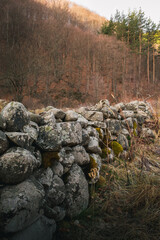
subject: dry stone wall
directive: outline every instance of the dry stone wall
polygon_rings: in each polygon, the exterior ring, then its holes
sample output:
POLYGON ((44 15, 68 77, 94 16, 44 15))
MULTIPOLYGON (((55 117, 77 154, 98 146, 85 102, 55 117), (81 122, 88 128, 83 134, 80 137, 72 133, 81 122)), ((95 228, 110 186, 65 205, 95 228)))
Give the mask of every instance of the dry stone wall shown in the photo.
POLYGON ((1 236, 4 236, 11 240, 29 239, 32 240, 50 240, 56 230, 56 223, 67 217, 73 218, 79 214, 88 207, 89 201, 89 184, 95 184, 98 180, 102 162, 114 161, 114 157, 125 156, 130 147, 130 140, 133 135, 140 135, 144 138, 155 139, 155 133, 144 125, 147 120, 153 118, 151 110, 147 103, 139 101, 134 101, 126 104, 122 103, 111 106, 108 100, 103 100, 94 106, 88 108, 82 107, 76 110, 63 111, 50 106, 45 109, 41 114, 37 114, 30 112, 19 102, 11 102, 4 107, 0 114, 0 228, 1 236))

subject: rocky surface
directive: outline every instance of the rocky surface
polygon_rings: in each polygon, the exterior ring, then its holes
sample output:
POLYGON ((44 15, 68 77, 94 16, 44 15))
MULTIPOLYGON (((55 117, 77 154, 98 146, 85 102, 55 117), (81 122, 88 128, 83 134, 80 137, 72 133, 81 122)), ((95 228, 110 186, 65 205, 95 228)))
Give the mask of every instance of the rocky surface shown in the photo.
POLYGON ((148 104, 141 101, 133 101, 129 103, 121 103, 111 106, 107 99, 101 101, 94 106, 88 108, 84 107, 74 110, 69 110, 65 112, 52 106, 42 109, 40 114, 29 112, 21 103, 15 102, 8 103, 3 109, 0 114, 0 223, 1 236, 9 236, 9 240, 31 239, 32 240, 52 240, 54 232, 56 231, 56 222, 63 220, 66 216, 71 218, 75 217, 88 207, 89 199, 89 187, 99 182, 102 163, 113 162, 118 156, 125 160, 130 147, 131 139, 136 136, 144 140, 154 141, 156 133, 145 124, 154 118, 148 104))

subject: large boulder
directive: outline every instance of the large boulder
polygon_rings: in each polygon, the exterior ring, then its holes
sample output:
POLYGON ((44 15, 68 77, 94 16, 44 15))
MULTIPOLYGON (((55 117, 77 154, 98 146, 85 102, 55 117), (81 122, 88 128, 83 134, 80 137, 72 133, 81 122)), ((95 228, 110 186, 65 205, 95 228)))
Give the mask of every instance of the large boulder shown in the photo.
POLYGON ((0 228, 1 232, 10 233, 16 232, 21 230, 27 227, 35 221, 41 215, 41 211, 44 195, 44 191, 42 187, 36 183, 30 180, 27 180, 17 185, 9 186, 8 186, 1 189, 0 208, 0 228))
POLYGON ((6 132, 6 134, 10 141, 14 143, 18 146, 24 148, 29 149, 29 148, 32 144, 34 140, 30 137, 28 133, 16 132, 6 132))
POLYGON ((74 217, 81 213, 81 212, 87 208, 89 201, 89 197, 88 184, 84 174, 81 168, 76 164, 74 164, 71 168, 66 179, 66 197, 65 201, 66 213, 68 217, 74 217))
POLYGON ((0 157, 0 181, 7 184, 15 184, 21 182, 27 178, 32 174, 33 170, 40 166, 41 163, 39 161, 32 153, 25 149, 17 147, 13 148, 11 148, 5 153, 0 157))
POLYGON ((52 240, 53 238, 53 234, 55 233, 56 229, 56 223, 54 219, 50 219, 44 216, 41 216, 41 217, 28 227, 23 230, 19 232, 18 232, 8 239, 11 240, 52 240))
POLYGON ((74 146, 82 143, 82 128, 80 124, 81 123, 73 122, 63 122, 61 123, 56 123, 55 126, 48 126, 50 125, 41 126, 39 129, 39 134, 36 143, 42 150, 47 151, 59 151, 62 146, 74 146))
POLYGON ((55 125, 55 127, 47 125, 43 126, 42 125, 39 129, 39 133, 38 138, 36 142, 37 146, 41 148, 42 150, 47 151, 56 151, 60 150, 61 146, 60 138, 59 137, 59 133, 56 127, 55 125))
POLYGON ((74 122, 65 122, 61 123, 57 123, 56 125, 58 130, 59 136, 60 141, 62 146, 74 146, 82 143, 82 128, 80 123, 74 122))
POLYGON ((8 149, 9 145, 6 135, 4 134, 5 133, 0 130, 0 154, 4 153, 7 149, 8 149))
POLYGON ((4 107, 1 113, 2 114, 2 118, 6 121, 6 130, 9 131, 13 131, 15 132, 22 131, 24 126, 28 124, 30 120, 28 112, 24 106, 24 105, 18 102, 13 102, 15 101, 11 102, 4 107))

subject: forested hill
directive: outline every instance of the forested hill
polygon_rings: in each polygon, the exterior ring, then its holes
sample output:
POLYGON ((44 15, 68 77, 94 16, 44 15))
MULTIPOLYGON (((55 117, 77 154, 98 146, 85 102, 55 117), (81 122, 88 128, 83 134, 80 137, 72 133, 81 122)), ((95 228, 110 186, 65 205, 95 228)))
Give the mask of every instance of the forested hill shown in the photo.
POLYGON ((69 2, 60 0, 49 1, 41 0, 0 0, 0 7, 1 11, 0 18, 0 90, 1 97, 21 101, 27 106, 32 107, 43 105, 70 106, 84 104, 94 103, 101 99, 106 98, 112 100, 112 96, 119 101, 136 97, 145 98, 149 95, 156 95, 159 90, 159 84, 160 74, 159 69, 160 61, 158 53, 152 45, 144 51, 135 50, 124 40, 124 36, 117 40, 117 28, 113 30, 111 34, 106 34, 103 30, 111 26, 112 21, 108 22, 90 11, 69 2))

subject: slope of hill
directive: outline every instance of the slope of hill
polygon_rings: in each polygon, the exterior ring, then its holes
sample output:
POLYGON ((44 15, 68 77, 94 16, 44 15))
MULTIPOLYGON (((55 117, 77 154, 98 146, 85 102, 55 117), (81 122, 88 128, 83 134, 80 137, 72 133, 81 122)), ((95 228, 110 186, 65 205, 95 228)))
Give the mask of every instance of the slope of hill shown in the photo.
POLYGON ((92 30, 96 32, 99 31, 102 25, 107 19, 104 17, 102 17, 95 13, 91 11, 90 10, 78 5, 74 3, 70 3, 70 11, 73 16, 74 16, 86 26, 87 28, 92 30))
MULTIPOLYGON (((1 97, 23 101, 27 106, 54 104, 61 107, 66 106, 73 106, 86 103, 84 104, 94 103, 101 99, 106 98, 113 100, 111 96, 114 96, 114 101, 129 98, 145 97, 158 90, 158 81, 154 82, 147 82, 146 63, 146 56, 139 57, 135 52, 129 50, 125 43, 117 40, 115 36, 106 36, 95 33, 95 29, 99 28, 103 19, 94 13, 89 11, 74 4, 70 5, 69 1, 23 0, 0 0, 0 6, 1 11, 0 20, 0 88, 1 97), (139 74, 139 64, 141 60, 141 71, 139 74)), ((160 59, 156 62, 155 66, 157 69, 160 59)))

